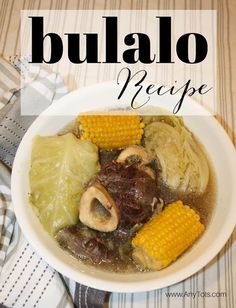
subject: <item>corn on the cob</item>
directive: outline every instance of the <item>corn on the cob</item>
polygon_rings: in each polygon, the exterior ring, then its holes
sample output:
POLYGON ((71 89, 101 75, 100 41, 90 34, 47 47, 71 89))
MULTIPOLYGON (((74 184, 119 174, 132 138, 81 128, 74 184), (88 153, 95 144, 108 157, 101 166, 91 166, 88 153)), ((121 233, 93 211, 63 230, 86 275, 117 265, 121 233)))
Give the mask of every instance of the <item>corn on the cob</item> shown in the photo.
POLYGON ((81 134, 81 139, 89 140, 101 148, 104 149, 122 148, 130 145, 139 145, 143 134, 143 129, 144 125, 141 119, 138 115, 81 115, 79 118, 81 134))
POLYGON ((133 255, 133 259, 144 268, 155 270, 161 269, 167 266, 185 251, 200 235, 204 231, 204 226, 200 221, 199 215, 192 209, 189 206, 183 205, 182 201, 176 201, 166 206, 166 208, 159 214, 155 216, 143 226, 133 239, 132 242, 134 248, 133 255))

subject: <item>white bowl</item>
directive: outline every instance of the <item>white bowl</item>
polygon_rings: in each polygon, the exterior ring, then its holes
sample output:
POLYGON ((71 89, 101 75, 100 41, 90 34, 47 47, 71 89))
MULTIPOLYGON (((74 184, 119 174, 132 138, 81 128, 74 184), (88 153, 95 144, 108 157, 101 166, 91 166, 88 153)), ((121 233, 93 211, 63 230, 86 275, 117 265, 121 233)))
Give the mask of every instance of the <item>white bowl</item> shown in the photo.
MULTIPOLYGON (((11 183, 14 208, 18 222, 25 236, 35 249, 51 266, 64 275, 86 285, 103 290, 121 292, 133 292, 146 291, 161 288, 178 282, 190 276, 206 265, 220 250, 226 242, 233 230, 236 220, 236 193, 235 189, 236 177, 236 159, 235 150, 230 140, 224 130, 212 116, 190 117, 184 118, 186 124, 196 135, 205 147, 215 169, 217 190, 217 200, 211 220, 204 234, 189 252, 165 269, 158 272, 123 274, 102 271, 95 267, 90 267, 77 260, 61 249, 51 237, 46 233, 32 209, 28 199, 29 187, 28 174, 30 166, 32 139, 36 134, 47 135, 56 133, 73 119, 74 115, 66 115, 69 111, 79 113, 83 109, 91 110, 91 105, 95 108, 106 106, 114 107, 114 94, 116 85, 111 82, 77 90, 65 96, 57 103, 53 105, 45 112, 37 118, 26 133, 18 149, 13 166, 11 183)), ((165 98, 172 100, 172 96, 165 98)))

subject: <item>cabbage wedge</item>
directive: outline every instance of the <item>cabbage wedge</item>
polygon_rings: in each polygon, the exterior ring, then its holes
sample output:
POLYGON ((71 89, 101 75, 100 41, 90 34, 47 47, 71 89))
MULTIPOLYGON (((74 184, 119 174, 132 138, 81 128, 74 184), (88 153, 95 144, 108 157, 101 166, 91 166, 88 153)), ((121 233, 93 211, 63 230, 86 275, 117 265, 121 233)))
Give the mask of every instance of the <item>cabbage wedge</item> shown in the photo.
POLYGON ((184 192, 192 192, 203 193, 207 186, 209 179, 209 168, 206 156, 200 144, 196 140, 193 135, 184 125, 182 118, 172 116, 163 116, 154 118, 148 118, 148 123, 145 128, 144 136, 145 136, 144 140, 146 148, 152 152, 156 157, 157 163, 161 171, 161 175, 164 183, 172 189, 184 192))
POLYGON ((89 141, 82 141, 76 138, 72 133, 60 136, 36 136, 33 141, 31 160, 31 168, 29 173, 31 193, 30 200, 36 210, 40 220, 46 230, 53 236, 62 228, 77 223, 78 219, 78 205, 84 187, 96 172, 99 171, 98 150, 96 146, 89 141))

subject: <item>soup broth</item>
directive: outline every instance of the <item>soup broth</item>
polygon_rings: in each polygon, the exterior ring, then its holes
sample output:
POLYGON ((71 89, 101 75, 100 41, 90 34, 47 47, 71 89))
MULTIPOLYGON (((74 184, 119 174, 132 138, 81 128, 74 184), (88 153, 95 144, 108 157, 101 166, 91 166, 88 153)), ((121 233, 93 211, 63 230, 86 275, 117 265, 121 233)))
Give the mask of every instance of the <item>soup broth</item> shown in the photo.
MULTIPOLYGON (((181 204, 181 210, 189 211, 187 216, 181 212, 175 207, 170 220, 159 228, 152 237, 156 239, 160 233, 158 245, 163 252, 162 239, 165 235, 172 240, 165 245, 165 255, 161 261, 169 258, 169 247, 175 249, 182 246, 186 238, 190 241, 180 252, 175 254, 169 263, 156 269, 162 269, 184 253, 188 253, 191 245, 209 225, 214 209, 216 197, 216 181, 213 167, 200 143, 184 124, 182 118, 173 116, 163 116, 136 118, 132 125, 125 119, 118 118, 115 129, 113 119, 99 119, 100 123, 96 122, 98 117, 91 119, 84 117, 84 131, 78 118, 53 136, 45 137, 38 137, 37 141, 32 150, 35 163, 30 173, 30 179, 35 190, 31 194, 30 198, 32 205, 36 205, 43 214, 41 218, 45 228, 55 238, 62 248, 87 265, 99 267, 105 270, 116 272, 131 272, 157 270, 151 266, 146 266, 135 259, 134 250, 141 248, 134 244, 134 240, 151 220, 160 217, 160 213, 170 204, 181 204), (119 142, 124 142, 122 146, 111 147, 107 150, 107 139, 112 145, 116 141, 114 135, 118 130, 119 134, 121 124, 121 132, 125 132, 120 138, 119 142), (191 228, 193 220, 195 231, 188 236, 182 227, 191 228), (49 181, 45 188, 41 183, 45 182, 44 176, 54 179, 55 183, 49 181), (52 212, 50 205, 46 212, 45 207, 52 204, 59 196, 59 200, 52 212), (104 143, 96 143, 100 136, 109 136, 104 143), (127 142, 127 135, 132 137, 133 143, 127 142), (129 130, 136 125, 136 130, 129 134, 129 130), (116 225, 111 230, 110 220, 116 225), (47 218, 52 214, 51 220, 47 218), (56 188, 60 188, 59 194, 56 188)), ((144 238, 147 243, 150 237, 145 234, 144 238)), ((146 258, 150 257, 150 251, 146 252, 146 258)), ((157 262, 161 259, 158 255, 157 262)))
MULTIPOLYGON (((131 241, 142 225, 137 225, 130 230, 126 230, 119 228, 112 232, 99 232, 91 229, 79 222, 77 225, 77 230, 74 232, 84 233, 90 238, 95 238, 102 241, 109 249, 109 254, 106 261, 95 265, 102 269, 115 272, 127 272, 146 271, 138 266, 133 260, 132 255, 132 246, 131 241)), ((208 160, 210 168, 210 177, 206 191, 202 194, 177 192, 172 190, 164 184, 160 175, 160 170, 157 169, 155 165, 153 166, 156 172, 159 199, 163 201, 164 206, 176 200, 182 200, 184 204, 191 206, 200 216, 201 222, 205 225, 206 229, 210 221, 214 207, 216 195, 216 189, 214 171, 209 161, 208 160)), ((101 166, 116 160, 121 150, 109 150, 111 151, 100 150, 100 160, 101 166)), ((94 265, 94 263, 86 257, 80 256, 77 253, 70 250, 70 252, 76 257, 83 260, 88 265, 94 265)), ((63 246, 63 240, 58 242, 63 246)))

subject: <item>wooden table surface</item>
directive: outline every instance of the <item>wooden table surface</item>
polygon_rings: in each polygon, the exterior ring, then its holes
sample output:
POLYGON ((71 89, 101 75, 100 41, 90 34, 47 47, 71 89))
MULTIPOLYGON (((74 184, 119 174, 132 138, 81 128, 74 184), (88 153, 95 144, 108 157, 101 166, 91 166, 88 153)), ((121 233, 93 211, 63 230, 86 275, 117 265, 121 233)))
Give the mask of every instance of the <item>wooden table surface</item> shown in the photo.
MULTIPOLYGON (((236 131, 236 73, 236 30, 236 0, 175 0, 160 0, 156 1, 152 0, 115 0, 111 1, 101 0, 96 1, 84 0, 69 0, 65 1, 47 0, 0 0, 0 53, 7 59, 11 56, 20 55, 20 10, 25 9, 138 9, 213 9, 217 10, 217 26, 218 36, 217 59, 218 87, 218 96, 219 106, 217 114, 218 119, 224 127, 235 145, 236 141, 235 135, 236 131)), ((191 290, 197 287, 211 290, 214 289, 227 292, 227 297, 216 301, 214 307, 233 307, 235 303, 236 285, 236 246, 235 242, 236 234, 235 230, 233 234, 219 255, 206 267, 200 272, 179 285, 178 288, 184 290, 191 290), (216 276, 215 281, 211 276, 215 273, 216 276)), ((197 300, 189 299, 185 302, 173 299, 168 299, 164 298, 162 291, 157 291, 130 295, 118 294, 113 294, 110 301, 111 307, 155 307, 172 307, 183 307, 185 304, 190 307, 213 307, 211 302, 207 298, 197 300)), ((70 80, 65 81, 70 84, 70 80)))

